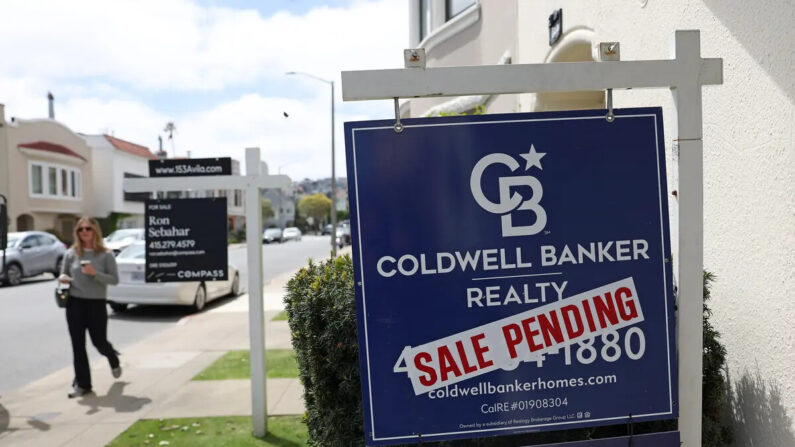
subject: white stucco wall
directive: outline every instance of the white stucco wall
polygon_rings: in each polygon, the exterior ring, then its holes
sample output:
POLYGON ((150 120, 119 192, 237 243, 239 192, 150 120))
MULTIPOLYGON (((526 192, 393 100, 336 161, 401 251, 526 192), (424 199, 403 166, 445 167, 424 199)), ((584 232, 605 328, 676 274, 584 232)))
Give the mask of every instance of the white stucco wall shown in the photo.
POLYGON ((84 135, 83 137, 90 148, 91 148, 93 161, 91 168, 93 176, 93 183, 89 186, 94 192, 94 197, 91 214, 98 217, 104 217, 108 215, 113 208, 113 198, 112 194, 113 180, 113 169, 107 169, 113 165, 113 152, 115 149, 102 135, 84 135))
MULTIPOLYGON (((689 1, 685 0, 605 0, 588 2, 539 0, 519 3, 517 63, 541 63, 549 52, 546 18, 555 8, 564 8, 564 31, 582 28, 593 30, 595 41, 621 41, 621 60, 658 59, 670 58, 671 36, 676 29, 701 29, 702 56, 724 58, 724 85, 703 89, 704 135, 704 267, 718 276, 712 290, 713 321, 727 349, 730 375, 736 382, 745 372, 753 376, 758 371, 766 382, 779 387, 783 404, 790 419, 795 415, 795 196, 795 44, 791 31, 795 25, 795 4, 789 0, 750 2, 738 0, 689 1)), ((666 142, 671 161, 673 109, 671 94, 667 90, 615 92, 615 107, 663 105, 664 109, 666 142)), ((532 95, 520 96, 522 110, 531 110, 532 95)), ((784 446, 782 439, 763 438, 762 445, 784 446)))
POLYGON ((83 137, 92 150, 94 161, 92 168, 94 179, 92 188, 94 192, 93 215, 99 217, 106 217, 112 212, 144 215, 144 207, 142 202, 135 202, 125 201, 122 185, 125 172, 148 177, 148 160, 116 149, 103 135, 84 135, 83 137))
POLYGON ((140 157, 117 150, 114 151, 113 170, 113 211, 117 212, 144 215, 144 202, 125 201, 123 187, 124 173, 128 173, 148 177, 149 173, 148 168, 148 159, 140 157))
MULTIPOLYGON (((514 1, 492 0, 479 0, 477 4, 479 20, 459 30, 442 42, 426 50, 427 66, 432 67, 489 64, 497 64, 506 55, 513 57, 515 52, 517 21, 517 5, 514 1)), ((452 98, 417 98, 409 100, 410 117, 420 117, 430 108, 452 98)), ((488 110, 517 111, 515 96, 498 96, 488 99, 488 110)), ((444 1, 436 0, 438 14, 444 13, 444 1)), ((418 20, 417 16, 410 14, 410 25, 418 20)), ((418 45, 423 46, 421 42, 409 42, 411 46, 418 45)), ((437 18, 443 23, 443 18, 437 18)))

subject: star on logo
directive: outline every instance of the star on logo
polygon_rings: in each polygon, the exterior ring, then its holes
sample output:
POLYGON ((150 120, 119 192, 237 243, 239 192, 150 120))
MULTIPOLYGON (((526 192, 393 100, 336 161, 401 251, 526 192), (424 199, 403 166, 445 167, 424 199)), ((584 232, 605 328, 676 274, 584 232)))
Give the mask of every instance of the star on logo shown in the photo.
POLYGON ((526 160, 527 164, 525 170, 529 170, 532 166, 536 166, 540 169, 543 169, 540 161, 547 153, 538 153, 532 144, 528 154, 520 154, 520 156, 526 160))

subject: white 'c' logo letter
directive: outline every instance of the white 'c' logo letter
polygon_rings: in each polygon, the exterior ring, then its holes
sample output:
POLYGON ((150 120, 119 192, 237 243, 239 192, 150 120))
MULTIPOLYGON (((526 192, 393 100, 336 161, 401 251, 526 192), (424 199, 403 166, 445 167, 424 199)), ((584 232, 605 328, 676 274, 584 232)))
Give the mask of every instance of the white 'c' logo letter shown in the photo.
POLYGON ((470 189, 477 204, 487 211, 494 214, 501 214, 502 231, 503 237, 516 236, 527 236, 536 234, 542 231, 547 221, 547 215, 540 203, 543 193, 543 189, 539 180, 532 176, 522 176, 502 177, 498 178, 499 192, 499 202, 495 203, 489 200, 483 192, 481 183, 483 174, 487 167, 493 164, 501 164, 506 166, 513 172, 520 167, 519 163, 509 155, 501 153, 494 153, 485 156, 479 160, 473 168, 470 179, 470 189), (536 220, 531 226, 513 226, 511 211, 530 211, 535 214, 536 220), (511 188, 517 186, 527 186, 531 188, 532 194, 530 198, 526 200, 517 192, 511 193, 511 188))

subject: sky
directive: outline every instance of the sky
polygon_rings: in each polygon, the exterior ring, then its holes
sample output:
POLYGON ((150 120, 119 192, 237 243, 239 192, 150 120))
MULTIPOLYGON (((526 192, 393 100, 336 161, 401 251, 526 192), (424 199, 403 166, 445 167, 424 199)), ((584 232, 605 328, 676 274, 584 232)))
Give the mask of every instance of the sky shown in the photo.
POLYGON ((245 165, 245 147, 259 147, 271 173, 289 174, 294 180, 329 177, 331 169, 331 120, 330 85, 304 76, 284 74, 289 71, 303 72, 335 82, 337 176, 345 176, 344 121, 391 118, 394 114, 392 101, 341 102, 340 71, 403 67, 402 50, 408 47, 408 4, 403 0, 72 0, 1 0, 0 5, 0 103, 6 104, 6 118, 47 118, 47 91, 55 96, 55 118, 76 132, 87 134, 106 133, 157 150, 159 134, 170 156, 212 157, 231 156, 245 165), (177 127, 172 141, 163 130, 169 121, 177 127))

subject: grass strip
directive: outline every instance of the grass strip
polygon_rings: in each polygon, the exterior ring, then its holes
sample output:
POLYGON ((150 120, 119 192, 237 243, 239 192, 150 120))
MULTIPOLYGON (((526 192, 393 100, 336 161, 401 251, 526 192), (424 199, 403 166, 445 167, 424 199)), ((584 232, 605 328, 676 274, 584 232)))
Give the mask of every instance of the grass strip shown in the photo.
MULTIPOLYGON (((193 378, 193 380, 214 380, 245 379, 250 378, 250 354, 248 350, 239 350, 228 352, 193 378)), ((297 378, 299 373, 294 350, 278 349, 266 350, 266 378, 297 378)))
POLYGON ((273 318, 272 319, 271 321, 286 321, 288 320, 288 316, 286 312, 286 311, 283 310, 273 318))
POLYGON ((150 447, 164 445, 171 447, 213 447, 217 446, 232 447, 294 447, 305 446, 307 442, 307 429, 300 416, 287 416, 269 417, 267 422, 268 432, 264 438, 255 438, 252 434, 251 416, 229 416, 231 417, 185 418, 150 420, 140 420, 114 439, 108 446, 113 447, 150 447))

